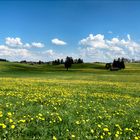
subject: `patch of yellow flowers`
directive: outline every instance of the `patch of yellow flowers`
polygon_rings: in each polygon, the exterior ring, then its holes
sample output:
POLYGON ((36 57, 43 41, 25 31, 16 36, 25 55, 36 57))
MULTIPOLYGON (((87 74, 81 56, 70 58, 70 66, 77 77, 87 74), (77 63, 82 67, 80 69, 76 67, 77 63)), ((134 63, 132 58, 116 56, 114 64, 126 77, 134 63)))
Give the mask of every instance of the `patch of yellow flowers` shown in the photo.
MULTIPOLYGON (((87 92, 90 86, 96 86, 100 85, 104 87, 104 88, 109 87, 124 88, 126 85, 126 83, 97 81, 71 80, 59 80, 55 79, 51 80, 40 79, 16 78, 0 78, 1 85, 0 86, 0 98, 4 100, 0 105, 0 128, 4 131, 9 133, 13 130, 12 134, 15 135, 20 132, 23 133, 27 130, 32 126, 35 126, 37 130, 37 128, 41 128, 42 132, 47 129, 50 130, 50 139, 55 140, 59 139, 59 134, 61 134, 61 139, 64 134, 66 139, 77 139, 81 137, 83 138, 96 139, 121 139, 121 136, 125 137, 129 139, 140 140, 140 118, 137 117, 136 120, 131 123, 130 127, 122 125, 118 120, 125 119, 126 116, 136 108, 134 107, 139 107, 140 97, 134 97, 128 94, 123 95, 107 92, 98 92, 92 91, 89 93, 87 92), (79 88, 75 88, 71 87, 71 83, 74 87, 80 85, 79 88), (85 86, 82 91, 80 88, 85 86), (62 132, 58 132, 60 128, 62 132), (112 121, 112 124, 108 123, 112 121), (84 134, 81 136, 82 132, 84 134), (112 104, 112 106, 109 105, 112 104)), ((129 90, 136 90, 133 88, 129 90)))

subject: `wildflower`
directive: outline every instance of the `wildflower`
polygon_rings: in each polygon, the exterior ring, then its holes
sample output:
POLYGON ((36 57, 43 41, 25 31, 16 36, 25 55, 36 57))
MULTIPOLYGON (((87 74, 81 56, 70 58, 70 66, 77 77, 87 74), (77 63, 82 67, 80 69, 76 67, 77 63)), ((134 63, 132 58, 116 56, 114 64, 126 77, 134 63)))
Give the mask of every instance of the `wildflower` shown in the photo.
POLYGON ((91 133, 94 133, 94 131, 95 130, 91 129, 91 133))
POLYGON ((75 122, 77 125, 81 123, 78 121, 75 122))
POLYGON ((31 118, 31 120, 34 120, 34 118, 31 118))
POLYGON ((120 136, 117 134, 115 134, 116 139, 118 137, 120 136))
POLYGON ((53 135, 53 140, 57 140, 58 139, 54 136, 53 135))
POLYGON ((7 114, 9 117, 13 115, 11 114, 13 113, 9 112, 7 114))
POLYGON ((11 119, 9 119, 9 122, 12 123, 14 121, 11 119))
POLYGON ((72 134, 71 137, 74 138, 75 138, 75 135, 72 134))
POLYGON ((111 132, 108 132, 108 135, 111 136, 111 132))
POLYGON ((106 132, 108 132, 110 130, 107 128, 102 129, 106 132))
POLYGON ((45 118, 41 118, 42 121, 45 121, 45 118))
POLYGON ((130 129, 126 128, 125 127, 125 131, 128 131, 130 129))
POLYGON ((100 138, 103 139, 104 138, 101 134, 100 138))
POLYGON ((4 116, 3 115, 2 111, 0 111, 0 117, 4 116))
POLYGON ((11 128, 14 129, 15 127, 15 125, 11 125, 11 128))
POLYGON ((21 123, 19 122, 24 123, 27 121, 25 120, 19 120, 18 122, 21 123))
POLYGON ((0 125, 4 130, 6 127, 7 126, 3 123, 0 123, 0 125))
POLYGON ((40 112, 38 115, 38 116, 42 117, 43 116, 40 112))
POLYGON ((136 135, 134 138, 134 140, 138 140, 139 139, 136 135))
POLYGON ((98 124, 98 127, 101 128, 101 126, 102 125, 98 124))

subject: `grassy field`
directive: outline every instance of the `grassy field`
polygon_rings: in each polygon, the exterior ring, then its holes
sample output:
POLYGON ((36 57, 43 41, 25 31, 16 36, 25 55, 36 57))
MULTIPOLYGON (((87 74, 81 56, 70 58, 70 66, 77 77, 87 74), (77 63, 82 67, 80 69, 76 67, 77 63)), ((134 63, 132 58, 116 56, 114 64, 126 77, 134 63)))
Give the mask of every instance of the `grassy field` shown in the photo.
POLYGON ((104 64, 76 64, 68 71, 65 70, 63 65, 52 66, 50 65, 34 65, 5 62, 1 62, 0 65, 0 139, 17 140, 29 140, 33 139, 38 140, 140 140, 140 64, 126 64, 126 69, 118 71, 109 71, 104 69, 104 64))

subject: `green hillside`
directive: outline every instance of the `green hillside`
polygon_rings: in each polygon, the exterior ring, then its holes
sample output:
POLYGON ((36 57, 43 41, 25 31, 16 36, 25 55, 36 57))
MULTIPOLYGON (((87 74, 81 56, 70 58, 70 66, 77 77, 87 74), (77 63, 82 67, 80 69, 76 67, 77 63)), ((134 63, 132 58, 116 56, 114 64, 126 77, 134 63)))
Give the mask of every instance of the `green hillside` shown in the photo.
POLYGON ((46 76, 50 75, 49 76, 53 74, 54 75, 60 75, 65 73, 67 75, 74 73, 79 74, 104 74, 111 75, 109 74, 118 75, 124 75, 131 74, 136 75, 140 73, 140 64, 138 63, 128 63, 126 64, 126 68, 125 70, 113 71, 109 71, 105 69, 105 64, 101 63, 93 63, 77 64, 73 64, 69 71, 66 71, 63 64, 59 65, 58 65, 40 64, 42 65, 36 64, 33 65, 29 64, 25 64, 9 62, 0 62, 0 76, 21 76, 34 77, 43 76, 44 78, 44 74, 46 76))

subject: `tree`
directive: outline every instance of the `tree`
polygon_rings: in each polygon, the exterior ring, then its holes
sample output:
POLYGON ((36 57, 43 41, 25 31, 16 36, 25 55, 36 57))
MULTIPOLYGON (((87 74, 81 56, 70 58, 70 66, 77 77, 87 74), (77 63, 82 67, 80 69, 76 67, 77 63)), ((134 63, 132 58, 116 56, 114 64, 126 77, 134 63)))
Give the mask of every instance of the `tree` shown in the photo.
POLYGON ((64 64, 64 62, 62 58, 60 63, 63 64, 64 64))
POLYGON ((67 69, 68 72, 68 68, 70 68, 73 63, 73 59, 74 58, 70 57, 67 56, 64 64, 66 69, 67 69))
POLYGON ((125 69, 124 59, 122 58, 120 62, 121 68, 124 69, 125 69))
POLYGON ((80 57, 77 61, 77 63, 83 63, 83 59, 80 59, 80 57))
POLYGON ((106 69, 110 69, 112 64, 110 63, 106 63, 105 67, 106 69))

